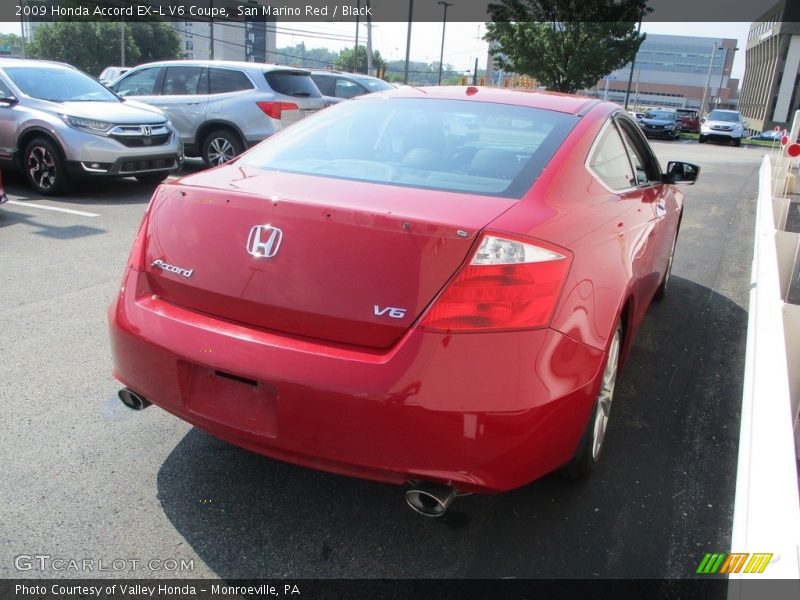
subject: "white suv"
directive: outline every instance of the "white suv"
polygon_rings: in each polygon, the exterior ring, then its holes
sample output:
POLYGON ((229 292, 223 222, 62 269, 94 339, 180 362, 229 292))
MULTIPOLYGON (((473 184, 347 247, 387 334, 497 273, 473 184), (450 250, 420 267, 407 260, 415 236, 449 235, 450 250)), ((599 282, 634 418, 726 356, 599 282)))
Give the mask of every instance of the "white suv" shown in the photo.
POLYGON ((708 140, 715 141, 733 142, 736 146, 740 145, 747 126, 747 122, 743 120, 741 115, 738 111, 728 110, 713 110, 701 124, 699 139, 699 143, 704 143, 708 140))

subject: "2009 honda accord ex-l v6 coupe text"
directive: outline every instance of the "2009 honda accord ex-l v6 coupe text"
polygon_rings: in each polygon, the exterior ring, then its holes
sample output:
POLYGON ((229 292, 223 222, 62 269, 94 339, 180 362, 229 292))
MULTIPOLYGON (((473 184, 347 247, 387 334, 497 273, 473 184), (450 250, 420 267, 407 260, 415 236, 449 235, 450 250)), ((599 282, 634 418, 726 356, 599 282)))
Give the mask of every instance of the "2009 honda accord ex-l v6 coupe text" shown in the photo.
POLYGON ((337 104, 286 129, 224 166, 168 182, 157 189, 138 232, 119 294, 109 313, 115 376, 126 386, 119 394, 126 405, 138 409, 152 403, 233 444, 298 465, 404 485, 409 505, 426 515, 442 515, 457 492, 496 492, 514 489, 560 467, 577 477, 589 473, 601 453, 618 372, 651 300, 665 295, 684 201, 674 183, 694 183, 700 168, 687 163, 671 162, 664 173, 636 123, 615 105, 576 97, 471 87, 426 89, 404 88, 337 104), (464 136, 465 119, 475 126, 464 136))

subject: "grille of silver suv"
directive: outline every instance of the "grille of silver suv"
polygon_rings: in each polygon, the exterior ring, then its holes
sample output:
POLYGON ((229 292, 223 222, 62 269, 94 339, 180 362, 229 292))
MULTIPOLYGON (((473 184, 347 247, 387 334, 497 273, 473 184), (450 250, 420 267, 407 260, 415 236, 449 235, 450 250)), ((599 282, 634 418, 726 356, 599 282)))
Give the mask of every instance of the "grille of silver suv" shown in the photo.
POLYGON ((164 145, 170 140, 171 133, 168 127, 162 123, 155 125, 120 125, 112 129, 109 136, 128 147, 146 147, 164 145))

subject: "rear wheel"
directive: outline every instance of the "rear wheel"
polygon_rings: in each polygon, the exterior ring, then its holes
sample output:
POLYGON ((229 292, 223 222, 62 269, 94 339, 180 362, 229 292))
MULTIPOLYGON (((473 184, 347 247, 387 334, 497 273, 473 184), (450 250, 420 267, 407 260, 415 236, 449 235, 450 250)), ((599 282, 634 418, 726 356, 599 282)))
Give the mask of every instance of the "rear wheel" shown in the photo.
POLYGON ((568 476, 575 479, 582 479, 588 477, 597 464, 604 445, 613 398, 618 374, 622 335, 622 324, 617 324, 609 346, 605 365, 601 379, 600 388, 590 417, 575 454, 564 470, 568 476))
POLYGON ((45 137, 36 137, 24 149, 23 166, 26 178, 30 186, 40 194, 51 196, 62 194, 68 191, 71 182, 66 172, 64 161, 60 149, 55 143, 45 137))
POLYGON ((202 158, 207 166, 216 166, 224 164, 228 162, 243 152, 243 145, 237 134, 230 130, 226 129, 219 129, 211 132, 205 139, 202 145, 202 158))

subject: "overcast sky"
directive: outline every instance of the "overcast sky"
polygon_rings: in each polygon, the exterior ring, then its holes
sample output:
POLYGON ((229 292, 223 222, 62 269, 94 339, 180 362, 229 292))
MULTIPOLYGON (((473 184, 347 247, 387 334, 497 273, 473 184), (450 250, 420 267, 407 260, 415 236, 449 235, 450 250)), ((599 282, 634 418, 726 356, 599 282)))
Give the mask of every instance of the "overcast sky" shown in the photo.
MULTIPOLYGON (((444 62, 461 71, 472 70, 476 56, 481 68, 486 67, 487 45, 481 38, 485 33, 485 23, 474 23, 452 22, 447 24, 444 54, 444 62)), ((355 39, 355 24, 278 21, 277 26, 283 30, 302 30, 306 32, 313 32, 319 36, 278 34, 277 47, 290 45, 304 41, 308 48, 325 47, 335 50, 353 46, 355 39), (332 36, 338 39, 321 39, 326 36, 332 36)), ((736 54, 732 76, 741 79, 744 71, 744 52, 749 23, 707 23, 643 23, 643 31, 652 33, 738 39, 740 49, 736 54)), ((423 62, 438 61, 441 48, 442 24, 422 22, 412 24, 411 59, 423 62)), ((373 46, 388 60, 404 59, 408 23, 381 22, 373 25, 373 46)), ((0 32, 20 34, 20 26, 18 22, 0 22, 0 32)), ((361 44, 366 42, 366 25, 362 22, 359 35, 361 44)))

